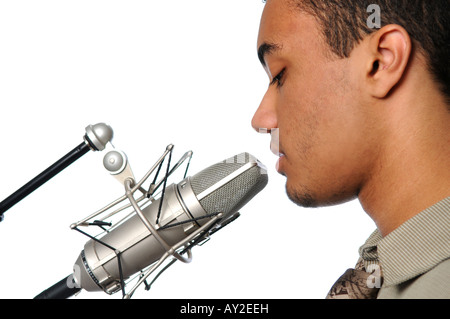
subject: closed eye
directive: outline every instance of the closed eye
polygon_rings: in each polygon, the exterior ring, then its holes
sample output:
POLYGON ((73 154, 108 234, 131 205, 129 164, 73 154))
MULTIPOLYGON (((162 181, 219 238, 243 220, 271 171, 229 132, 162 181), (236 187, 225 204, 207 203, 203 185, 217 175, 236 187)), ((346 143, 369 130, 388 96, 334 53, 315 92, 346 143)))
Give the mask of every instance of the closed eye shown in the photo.
POLYGON ((270 85, 274 85, 274 83, 277 87, 277 88, 282 86, 283 84, 283 77, 285 73, 286 68, 282 69, 273 79, 270 84, 270 85))

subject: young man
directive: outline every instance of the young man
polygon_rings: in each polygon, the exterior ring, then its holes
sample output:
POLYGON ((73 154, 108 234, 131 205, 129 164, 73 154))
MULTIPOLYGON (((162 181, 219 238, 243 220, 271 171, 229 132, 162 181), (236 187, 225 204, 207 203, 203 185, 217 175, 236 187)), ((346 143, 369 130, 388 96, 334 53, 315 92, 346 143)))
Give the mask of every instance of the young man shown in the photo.
POLYGON ((278 156, 277 171, 287 178, 286 191, 291 200, 303 207, 315 207, 338 204, 357 198, 364 209, 377 225, 377 229, 360 249, 360 258, 355 269, 350 269, 337 281, 328 294, 327 298, 450 298, 450 72, 449 53, 450 49, 449 22, 450 5, 448 0, 437 1, 375 0, 267 0, 261 20, 258 41, 258 56, 269 77, 270 85, 252 121, 255 130, 272 133, 271 149, 278 156))

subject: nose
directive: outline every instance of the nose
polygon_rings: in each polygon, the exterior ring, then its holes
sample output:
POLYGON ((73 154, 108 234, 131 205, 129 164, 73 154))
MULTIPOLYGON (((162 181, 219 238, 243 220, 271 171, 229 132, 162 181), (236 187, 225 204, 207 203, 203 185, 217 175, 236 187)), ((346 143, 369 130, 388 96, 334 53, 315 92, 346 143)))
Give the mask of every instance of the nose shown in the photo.
POLYGON ((274 97, 271 93, 269 88, 262 100, 252 119, 251 124, 256 131, 260 133, 270 133, 271 130, 278 127, 276 112, 274 97))

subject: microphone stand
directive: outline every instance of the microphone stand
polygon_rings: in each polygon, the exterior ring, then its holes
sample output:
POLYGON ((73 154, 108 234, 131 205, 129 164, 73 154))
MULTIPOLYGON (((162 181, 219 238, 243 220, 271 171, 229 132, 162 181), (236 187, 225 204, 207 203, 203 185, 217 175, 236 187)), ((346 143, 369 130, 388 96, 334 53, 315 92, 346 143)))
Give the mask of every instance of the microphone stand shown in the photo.
POLYGON ((111 141, 113 137, 113 132, 110 126, 103 123, 97 123, 99 124, 86 126, 86 133, 84 137, 84 141, 64 156, 41 173, 20 188, 0 203, 0 222, 3 221, 5 212, 45 183, 71 164, 80 158, 90 150, 96 151, 100 151, 104 149, 107 143, 111 141))

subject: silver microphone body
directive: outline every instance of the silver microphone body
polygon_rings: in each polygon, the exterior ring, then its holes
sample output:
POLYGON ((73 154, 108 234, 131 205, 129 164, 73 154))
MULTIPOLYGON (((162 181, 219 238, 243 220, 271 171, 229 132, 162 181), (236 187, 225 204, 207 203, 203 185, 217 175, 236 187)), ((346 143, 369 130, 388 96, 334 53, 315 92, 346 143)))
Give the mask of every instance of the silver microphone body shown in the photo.
MULTIPOLYGON (((161 198, 156 200, 141 210, 158 234, 168 245, 172 246, 185 239, 213 218, 214 214, 221 213, 222 217, 218 224, 223 223, 234 216, 237 212, 243 206, 266 186, 268 179, 266 168, 256 158, 246 152, 233 157, 211 166, 190 177, 186 178, 177 184, 172 184, 166 188, 159 217, 157 217, 161 198), (172 223, 178 226, 169 227, 172 223)), ((73 277, 78 286, 87 291, 104 291, 110 294, 122 289, 121 282, 157 261, 167 250, 149 230, 138 215, 134 214, 131 218, 98 240, 91 239, 87 242, 75 263, 73 277), (118 254, 120 254, 120 267, 118 261, 118 254)))

